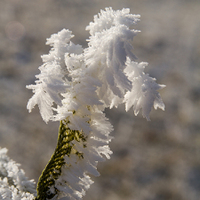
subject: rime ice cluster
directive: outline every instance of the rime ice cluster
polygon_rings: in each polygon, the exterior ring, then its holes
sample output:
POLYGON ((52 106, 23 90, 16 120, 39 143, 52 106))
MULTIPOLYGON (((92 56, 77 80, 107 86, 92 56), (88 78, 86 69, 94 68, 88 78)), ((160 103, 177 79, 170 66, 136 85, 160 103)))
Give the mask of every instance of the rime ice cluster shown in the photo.
POLYGON ((106 107, 116 107, 120 104, 124 103, 127 111, 132 107, 136 116, 141 109, 144 117, 148 119, 152 107, 164 109, 164 105, 158 91, 165 86, 158 85, 153 78, 143 72, 147 63, 139 63, 135 62, 136 57, 133 53, 133 47, 131 43, 134 37, 139 31, 132 28, 139 20, 140 15, 131 15, 129 9, 125 9, 114 11, 110 8, 107 8, 94 17, 94 21, 89 24, 86 28, 90 34, 88 41, 88 47, 84 49, 79 45, 76 45, 69 40, 73 37, 71 31, 64 29, 56 34, 54 34, 47 40, 47 44, 51 46, 50 54, 42 56, 44 64, 39 67, 40 73, 37 77, 36 84, 27 86, 27 88, 32 89, 34 94, 28 103, 27 107, 30 112, 37 103, 42 117, 45 122, 63 120, 71 130, 76 130, 82 133, 86 139, 84 142, 80 141, 72 141, 71 144, 77 151, 82 153, 83 157, 81 160, 74 154, 64 157, 67 165, 62 167, 62 174, 55 182, 55 186, 50 189, 53 193, 55 189, 59 191, 56 199, 81 199, 92 182, 88 174, 99 175, 97 168, 98 162, 110 157, 111 151, 108 144, 112 138, 108 135, 113 129, 103 113, 106 107))
POLYGON ((73 115, 73 112, 77 110, 79 106, 92 106, 103 105, 103 111, 105 107, 115 107, 124 102, 128 111, 133 106, 134 113, 138 114, 139 110, 143 108, 143 116, 148 119, 150 111, 152 107, 164 109, 164 105, 157 90, 161 89, 164 85, 158 85, 153 78, 149 77, 149 75, 144 73, 144 68, 148 63, 139 63, 135 62, 136 57, 133 53, 133 47, 130 43, 135 35, 140 31, 130 28, 138 22, 140 16, 129 14, 130 10, 125 9, 114 11, 110 8, 106 8, 104 12, 102 9, 98 15, 94 16, 94 22, 90 22, 86 29, 90 32, 91 36, 88 40, 88 48, 84 49, 79 45, 76 45, 69 40, 73 37, 71 31, 64 29, 56 34, 54 34, 47 40, 47 44, 52 47, 49 54, 42 56, 44 64, 38 69, 42 72, 37 76, 36 85, 30 85, 26 87, 32 89, 35 94, 29 101, 27 107, 30 112, 37 103, 39 107, 41 115, 45 122, 52 120, 61 120, 73 115))
POLYGON ((0 147, 0 199, 3 200, 31 200, 33 199, 36 192, 35 188, 35 184, 33 180, 28 180, 28 179, 25 175, 24 171, 21 169, 19 169, 19 164, 16 163, 7 156, 7 149, 3 148, 2 150, 0 147))

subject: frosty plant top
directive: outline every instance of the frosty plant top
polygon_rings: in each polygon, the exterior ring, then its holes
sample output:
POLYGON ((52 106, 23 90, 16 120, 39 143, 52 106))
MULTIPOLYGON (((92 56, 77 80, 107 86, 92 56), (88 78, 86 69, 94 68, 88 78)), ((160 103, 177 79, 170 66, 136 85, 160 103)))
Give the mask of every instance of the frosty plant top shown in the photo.
POLYGON ((64 29, 56 34, 54 34, 47 40, 47 44, 51 46, 50 54, 41 56, 44 64, 39 67, 40 74, 36 76, 36 84, 27 86, 27 88, 32 89, 34 94, 28 103, 27 107, 30 112, 37 103, 40 110, 41 116, 45 122, 51 121, 60 121, 59 133, 57 146, 53 155, 43 172, 39 180, 37 187, 37 199, 43 200, 48 199, 81 199, 87 190, 93 182, 89 175, 98 176, 97 166, 98 162, 110 157, 112 153, 108 145, 111 139, 109 135, 113 128, 103 113, 106 107, 116 107, 120 104, 124 103, 127 112, 131 106, 136 116, 142 109, 142 115, 149 120, 149 114, 152 107, 164 109, 164 105, 160 96, 157 91, 165 86, 156 84, 155 79, 144 73, 144 69, 147 65, 146 61, 139 63, 135 62, 135 57, 131 43, 134 37, 139 31, 131 28, 138 22, 140 16, 131 14, 129 9, 125 9, 114 11, 110 8, 106 8, 104 12, 103 9, 86 28, 90 34, 88 41, 88 47, 84 49, 79 45, 74 44, 70 40, 73 36, 71 31, 64 29))

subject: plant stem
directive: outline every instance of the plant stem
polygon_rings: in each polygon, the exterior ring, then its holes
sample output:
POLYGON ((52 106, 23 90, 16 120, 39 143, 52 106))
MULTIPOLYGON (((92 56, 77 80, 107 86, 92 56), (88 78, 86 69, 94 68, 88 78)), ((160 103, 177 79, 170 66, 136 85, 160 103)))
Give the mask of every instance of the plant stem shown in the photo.
MULTIPOLYGON (((55 187, 55 180, 57 180, 61 174, 62 172, 62 166, 66 164, 64 157, 65 156, 70 156, 71 152, 73 148, 73 144, 70 143, 75 139, 75 140, 80 141, 80 137, 83 135, 78 131, 72 130, 66 126, 68 125, 63 122, 64 121, 60 121, 60 124, 58 136, 58 140, 56 148, 51 158, 42 173, 39 179, 37 186, 37 196, 35 200, 42 200, 51 199, 57 195, 58 193, 57 189, 55 187)), ((77 153, 75 154, 80 156, 80 152, 75 152, 77 153)))

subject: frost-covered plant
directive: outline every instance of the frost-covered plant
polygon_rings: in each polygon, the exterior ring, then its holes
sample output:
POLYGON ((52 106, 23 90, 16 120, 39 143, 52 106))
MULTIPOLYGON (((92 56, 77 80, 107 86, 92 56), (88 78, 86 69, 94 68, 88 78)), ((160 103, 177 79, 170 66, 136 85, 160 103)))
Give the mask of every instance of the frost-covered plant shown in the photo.
POLYGON ((12 160, 7 156, 7 149, 5 148, 1 149, 0 147, 0 199, 3 200, 27 200, 34 199, 35 195, 36 195, 35 184, 33 180, 28 180, 28 179, 25 175, 24 171, 21 169, 19 169, 19 164, 12 160))
POLYGON ((84 49, 79 45, 74 44, 70 41, 73 36, 71 31, 64 29, 56 34, 54 34, 47 40, 47 44, 51 46, 50 54, 42 56, 44 64, 39 67, 40 74, 36 76, 36 84, 27 86, 28 89, 32 89, 34 94, 28 103, 27 107, 30 112, 37 103, 42 117, 45 122, 52 121, 60 121, 59 133, 57 146, 53 155, 39 179, 37 187, 37 195, 36 199, 42 200, 51 199, 76 199, 81 199, 85 194, 85 192, 93 182, 90 177, 90 175, 98 176, 97 166, 98 162, 109 158, 112 153, 108 145, 112 138, 109 134, 114 129, 104 114, 105 108, 119 107, 118 105, 124 103, 127 111, 132 107, 136 116, 141 109, 143 116, 149 120, 149 114, 152 107, 164 109, 164 105, 158 91, 165 86, 158 85, 153 78, 143 72, 146 65, 145 61, 137 64, 131 43, 135 35, 140 31, 133 29, 133 27, 139 20, 140 16, 131 14, 129 9, 125 9, 114 11, 110 8, 107 8, 94 17, 94 22, 91 22, 86 28, 90 34, 88 41, 88 47, 84 49))

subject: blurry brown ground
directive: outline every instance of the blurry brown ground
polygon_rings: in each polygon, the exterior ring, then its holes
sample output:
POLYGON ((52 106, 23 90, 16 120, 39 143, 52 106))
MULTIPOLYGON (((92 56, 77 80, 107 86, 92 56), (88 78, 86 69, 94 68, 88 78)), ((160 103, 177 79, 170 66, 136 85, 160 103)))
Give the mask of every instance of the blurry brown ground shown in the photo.
POLYGON ((46 125, 41 118, 37 107, 30 115, 26 109, 27 100, 32 96, 32 92, 26 89, 25 85, 34 83, 35 79, 34 75, 39 73, 38 66, 42 64, 40 55, 48 53, 49 47, 45 46, 46 38, 64 28, 72 30, 75 36, 72 42, 82 44, 85 48, 86 44, 85 39, 89 37, 84 27, 93 19, 93 15, 98 13, 100 9, 111 6, 115 9, 121 9, 128 6, 133 14, 141 14, 141 21, 135 28, 143 31, 136 36, 134 41, 135 53, 138 57, 138 61, 145 61, 150 63, 146 70, 150 75, 157 78, 157 82, 168 86, 160 92, 166 105, 166 111, 152 111, 150 123, 140 116, 135 117, 132 111, 125 113, 123 105, 116 109, 108 110, 107 114, 116 130, 111 134, 115 137, 110 145, 114 153, 110 160, 99 164, 100 177, 94 178, 95 182, 85 196, 84 200, 199 200, 200 192, 200 83, 200 0, 195 0, 159 0, 93 0, 0 0, 0 146, 8 148, 10 157, 19 162, 29 178, 37 180, 41 172, 54 150, 56 144, 58 123, 50 123, 46 125))

